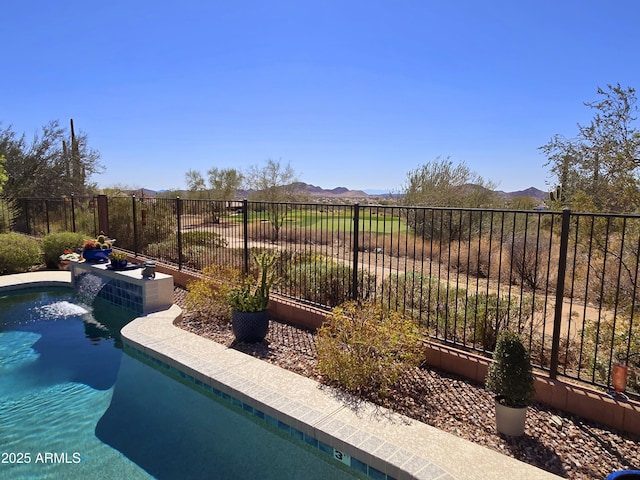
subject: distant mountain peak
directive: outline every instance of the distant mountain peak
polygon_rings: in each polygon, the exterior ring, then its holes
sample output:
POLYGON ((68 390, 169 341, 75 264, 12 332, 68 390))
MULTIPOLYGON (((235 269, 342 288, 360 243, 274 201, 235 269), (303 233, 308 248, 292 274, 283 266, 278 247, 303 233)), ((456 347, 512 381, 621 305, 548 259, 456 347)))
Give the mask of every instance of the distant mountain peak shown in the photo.
POLYGON ((509 192, 498 191, 497 193, 507 199, 511 199, 521 197, 530 197, 536 200, 540 201, 544 201, 548 196, 548 192, 539 189, 534 187, 530 187, 524 190, 509 192))
POLYGON ((365 198, 369 196, 368 194, 361 190, 351 190, 345 187, 336 187, 332 189, 326 189, 313 185, 307 184, 304 182, 296 182, 295 185, 296 189, 312 197, 319 198, 323 197, 328 198, 328 197, 343 198, 365 198))

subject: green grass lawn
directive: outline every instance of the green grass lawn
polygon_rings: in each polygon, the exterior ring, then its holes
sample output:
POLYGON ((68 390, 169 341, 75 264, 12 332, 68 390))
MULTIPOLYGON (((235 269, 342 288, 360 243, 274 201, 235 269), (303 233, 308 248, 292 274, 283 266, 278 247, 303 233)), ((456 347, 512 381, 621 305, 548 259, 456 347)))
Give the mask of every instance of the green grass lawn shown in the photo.
MULTIPOLYGON (((311 228, 329 232, 336 231, 353 231, 353 221, 350 212, 339 212, 327 213, 315 211, 301 210, 292 210, 287 213, 284 227, 311 228)), ((404 220, 397 217, 393 217, 389 215, 381 215, 361 214, 359 224, 359 231, 377 233, 398 233, 407 232, 409 228, 404 220)), ((267 219, 268 217, 267 212, 249 212, 249 222, 267 219)), ((242 217, 237 217, 239 221, 242 217)))

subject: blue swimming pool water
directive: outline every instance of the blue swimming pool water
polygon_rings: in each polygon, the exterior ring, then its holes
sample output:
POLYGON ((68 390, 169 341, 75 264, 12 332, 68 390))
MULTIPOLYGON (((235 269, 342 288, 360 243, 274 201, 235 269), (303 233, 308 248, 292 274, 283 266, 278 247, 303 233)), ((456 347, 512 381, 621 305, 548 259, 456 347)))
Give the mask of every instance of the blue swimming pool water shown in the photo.
POLYGON ((352 478, 353 472, 327 461, 314 452, 249 419, 240 411, 235 411, 168 377, 156 369, 122 352, 118 330, 131 319, 131 314, 105 303, 97 302, 90 307, 78 304, 70 290, 60 289, 34 293, 25 291, 0 296, 0 478, 17 479, 29 478, 112 479, 162 478, 267 479, 296 478, 305 479, 352 478))

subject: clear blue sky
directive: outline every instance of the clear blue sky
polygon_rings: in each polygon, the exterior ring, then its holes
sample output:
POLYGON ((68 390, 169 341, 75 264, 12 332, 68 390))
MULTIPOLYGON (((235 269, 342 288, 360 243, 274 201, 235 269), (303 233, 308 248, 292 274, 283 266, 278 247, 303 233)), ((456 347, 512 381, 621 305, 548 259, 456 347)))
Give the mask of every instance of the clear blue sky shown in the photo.
POLYGON ((93 2, 71 0, 63 2, 21 0, 5 2, 2 8, 2 73, 0 77, 0 122, 29 137, 50 120, 58 119, 66 126, 71 117, 100 155, 107 172, 93 178, 101 187, 118 184, 155 189, 183 188, 185 171, 260 165, 270 158, 290 162, 302 181, 326 188, 344 186, 353 189, 400 189, 408 171, 439 156, 465 163, 473 170, 506 191, 546 187, 550 177, 538 148, 556 133, 574 136, 577 122, 588 123, 593 113, 582 102, 595 100, 597 87, 615 83, 640 89, 640 0, 432 1, 189 1, 141 0, 93 2))

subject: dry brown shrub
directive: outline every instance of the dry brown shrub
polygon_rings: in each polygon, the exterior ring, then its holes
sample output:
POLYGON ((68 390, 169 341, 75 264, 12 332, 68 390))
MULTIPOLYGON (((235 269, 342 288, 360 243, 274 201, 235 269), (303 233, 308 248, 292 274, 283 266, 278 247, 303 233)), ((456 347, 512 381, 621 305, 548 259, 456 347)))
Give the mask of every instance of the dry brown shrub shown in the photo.
POLYGON ((304 229, 296 229, 287 234, 291 241, 298 244, 325 245, 330 245, 336 242, 340 243, 340 237, 336 235, 332 235, 332 232, 327 232, 322 230, 318 230, 314 228, 306 228, 304 229))
MULTIPOLYGON (((586 254, 581 253, 580 251, 574 252, 573 248, 569 248, 565 283, 564 296, 583 301, 587 298, 587 278, 589 274, 589 260, 586 254)), ((557 275, 557 263, 556 261, 554 273, 554 286, 557 275)))
POLYGON ((518 235, 502 244, 501 278, 515 285, 520 285, 527 289, 554 292, 557 281, 559 250, 559 241, 557 237, 551 237, 545 233, 539 237, 518 235))
POLYGON ((240 284, 242 276, 240 270, 225 266, 217 265, 211 265, 204 268, 202 278, 188 284, 188 293, 185 300, 186 306, 195 317, 205 322, 226 323, 230 322, 231 311, 227 297, 230 290, 240 284))
POLYGON ((367 232, 361 232, 359 240, 359 250, 365 252, 379 252, 389 256, 402 257, 418 260, 431 257, 431 253, 428 242, 410 233, 382 234, 367 232))
POLYGON ((452 260, 452 267, 456 268, 460 273, 464 273, 479 278, 487 278, 491 272, 490 265, 490 258, 495 258, 495 252, 490 255, 490 244, 488 240, 484 238, 476 240, 472 240, 471 244, 464 242, 455 242, 449 245, 447 254, 452 260))
POLYGON ((327 317, 327 321, 318 331, 316 340, 319 371, 331 381, 340 385, 350 392, 370 392, 381 398, 387 397, 392 387, 400 378, 403 373, 412 369, 424 362, 425 356, 422 333, 415 321, 399 312, 387 309, 381 303, 361 302, 347 302, 333 309, 327 317))
POLYGON ((384 238, 380 235, 373 234, 370 232, 361 232, 359 239, 359 251, 368 252, 374 252, 378 249, 384 249, 384 238))
POLYGON ((273 233, 271 224, 267 221, 257 221, 249 223, 247 228, 248 238, 252 240, 263 241, 271 241, 273 233))

